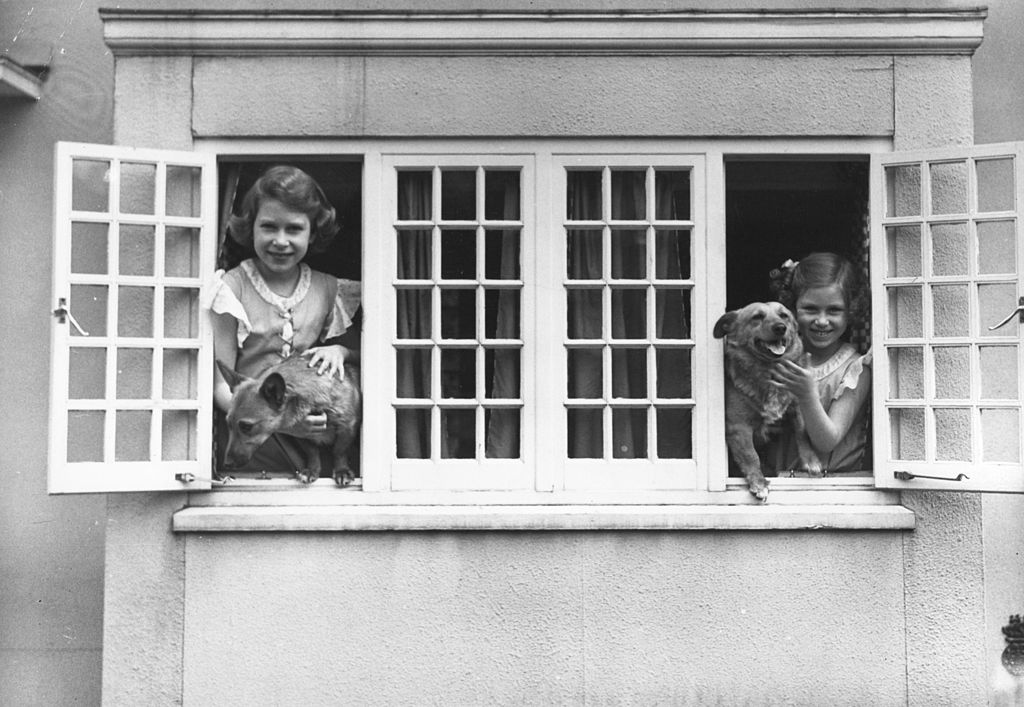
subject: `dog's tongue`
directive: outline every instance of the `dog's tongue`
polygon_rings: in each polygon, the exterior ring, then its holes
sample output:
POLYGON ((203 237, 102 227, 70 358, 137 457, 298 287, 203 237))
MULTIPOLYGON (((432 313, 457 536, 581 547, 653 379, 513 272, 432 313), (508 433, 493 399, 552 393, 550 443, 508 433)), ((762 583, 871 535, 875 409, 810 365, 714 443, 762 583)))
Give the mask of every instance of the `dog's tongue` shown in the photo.
POLYGON ((785 353, 786 349, 785 345, 780 342, 775 342, 773 343, 766 343, 766 348, 776 356, 781 356, 785 353))

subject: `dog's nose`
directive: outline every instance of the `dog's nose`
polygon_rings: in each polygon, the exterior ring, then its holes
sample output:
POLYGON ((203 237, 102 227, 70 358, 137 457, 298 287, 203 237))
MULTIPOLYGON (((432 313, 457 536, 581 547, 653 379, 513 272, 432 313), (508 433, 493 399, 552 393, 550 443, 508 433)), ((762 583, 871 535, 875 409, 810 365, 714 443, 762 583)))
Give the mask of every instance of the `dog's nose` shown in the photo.
POLYGON ((771 326, 772 333, 778 336, 782 336, 786 331, 786 325, 783 323, 776 323, 771 326))

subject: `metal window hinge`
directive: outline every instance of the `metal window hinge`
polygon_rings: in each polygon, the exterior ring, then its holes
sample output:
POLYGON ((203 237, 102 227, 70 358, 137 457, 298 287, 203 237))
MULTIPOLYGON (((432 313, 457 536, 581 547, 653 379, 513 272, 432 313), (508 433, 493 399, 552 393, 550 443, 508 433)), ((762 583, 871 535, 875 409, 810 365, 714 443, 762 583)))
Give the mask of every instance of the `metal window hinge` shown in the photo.
POLYGON ((58 320, 61 323, 69 322, 81 336, 89 336, 89 333, 85 331, 80 325, 67 307, 67 299, 63 297, 58 299, 58 307, 51 312, 58 320))
POLYGON ((192 473, 188 472, 189 473, 176 473, 174 477, 176 481, 187 484, 197 482, 207 482, 216 485, 226 485, 235 479, 233 477, 227 476, 220 478, 215 478, 199 477, 192 473))
POLYGON ((895 471, 893 475, 898 480, 908 481, 916 478, 949 481, 960 481, 970 478, 965 474, 961 473, 954 477, 931 476, 929 475, 916 474, 905 471, 895 471))

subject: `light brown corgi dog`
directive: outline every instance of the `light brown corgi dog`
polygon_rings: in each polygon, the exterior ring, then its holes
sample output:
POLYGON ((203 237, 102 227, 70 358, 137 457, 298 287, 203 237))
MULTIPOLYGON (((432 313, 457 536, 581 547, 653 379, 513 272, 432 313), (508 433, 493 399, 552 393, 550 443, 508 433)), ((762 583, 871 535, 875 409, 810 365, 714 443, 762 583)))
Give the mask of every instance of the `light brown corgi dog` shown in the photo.
POLYGON ((747 480, 750 492, 763 502, 768 496, 768 484, 763 473, 759 450, 767 441, 775 427, 787 416, 791 417, 801 462, 811 475, 820 475, 822 466, 804 430, 804 424, 794 397, 788 392, 770 383, 772 367, 778 360, 803 361, 803 349, 794 315, 780 302, 756 302, 723 314, 713 327, 714 338, 725 338, 725 369, 726 375, 725 406, 726 440, 731 456, 747 480))
POLYGON ((292 356, 266 370, 256 379, 243 376, 218 360, 217 364, 232 392, 231 406, 227 416, 229 436, 225 457, 227 466, 240 466, 246 464, 257 450, 272 434, 279 433, 309 442, 298 445, 303 449, 305 468, 295 470, 298 478, 306 484, 320 477, 321 465, 319 447, 331 447, 332 475, 337 485, 345 485, 354 478, 348 460, 348 452, 356 437, 360 421, 361 395, 358 385, 359 369, 347 364, 343 381, 334 375, 320 375, 308 365, 308 358, 292 356), (300 436, 292 428, 312 412, 326 412, 327 423, 325 431, 300 436))

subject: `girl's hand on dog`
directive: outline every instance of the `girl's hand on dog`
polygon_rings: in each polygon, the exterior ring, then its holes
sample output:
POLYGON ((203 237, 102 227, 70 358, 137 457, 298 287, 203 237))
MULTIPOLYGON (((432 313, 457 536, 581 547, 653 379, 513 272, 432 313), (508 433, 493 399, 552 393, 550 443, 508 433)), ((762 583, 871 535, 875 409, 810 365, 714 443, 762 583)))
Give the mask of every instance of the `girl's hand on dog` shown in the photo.
POLYGON ((317 373, 321 375, 331 375, 338 374, 339 379, 344 379, 344 366, 348 351, 343 345, 328 345, 317 347, 313 347, 300 354, 310 359, 309 364, 310 368, 317 368, 317 373))
POLYGON ((304 418, 288 428, 279 430, 299 437, 308 438, 327 431, 327 416, 325 412, 312 412, 304 418))
POLYGON ((772 383, 777 386, 783 388, 792 394, 800 401, 807 401, 817 398, 817 386, 813 371, 794 362, 784 360, 776 363, 772 374, 772 383))

